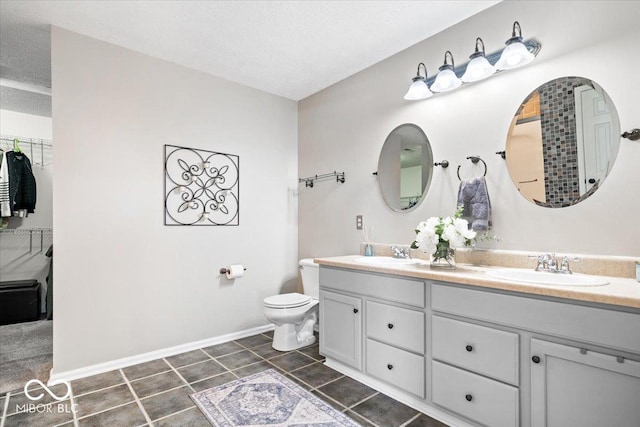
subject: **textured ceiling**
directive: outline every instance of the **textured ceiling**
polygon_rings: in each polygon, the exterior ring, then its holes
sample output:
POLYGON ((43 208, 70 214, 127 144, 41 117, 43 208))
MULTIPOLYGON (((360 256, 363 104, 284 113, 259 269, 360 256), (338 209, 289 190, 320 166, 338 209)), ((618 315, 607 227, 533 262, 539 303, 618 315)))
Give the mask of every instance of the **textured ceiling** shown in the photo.
POLYGON ((300 100, 374 64, 499 2, 497 1, 434 1, 44 1, 26 1, 2 0, 0 4, 0 76, 50 87, 50 54, 49 25, 57 26, 211 74, 245 85, 294 100, 300 100))

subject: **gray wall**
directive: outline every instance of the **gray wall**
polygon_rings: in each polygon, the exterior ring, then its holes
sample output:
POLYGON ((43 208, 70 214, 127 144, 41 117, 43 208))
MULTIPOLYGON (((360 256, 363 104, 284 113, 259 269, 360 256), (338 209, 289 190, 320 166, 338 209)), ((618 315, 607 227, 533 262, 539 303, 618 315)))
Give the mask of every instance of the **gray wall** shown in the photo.
POLYGON ((297 276, 297 103, 58 28, 52 28, 53 137, 56 142, 53 197, 55 258, 54 374, 265 325, 262 298, 295 288, 297 276), (235 154, 240 156, 240 225, 236 227, 164 227, 164 143, 235 154), (218 268, 234 263, 244 263, 248 270, 243 278, 230 282, 219 277, 218 268))
POLYGON ((640 171, 636 164, 640 154, 640 143, 623 140, 612 173, 593 196, 575 206, 559 209, 537 207, 521 197, 510 179, 505 161, 494 153, 504 149, 510 122, 519 106, 529 93, 543 83, 561 76, 582 76, 593 80, 605 89, 617 107, 623 131, 640 126, 640 86, 636 83, 640 65, 640 2, 573 2, 505 1, 300 102, 299 107, 299 174, 303 176, 325 171, 346 171, 346 184, 320 183, 312 189, 301 189, 299 200, 299 252, 301 257, 352 254, 358 251, 362 236, 355 228, 355 215, 363 213, 365 225, 373 226, 372 241, 408 244, 414 239, 414 226, 432 215, 451 215, 455 209, 458 184, 456 169, 460 163, 463 178, 482 173, 481 165, 473 166, 466 156, 480 155, 488 164, 487 181, 493 207, 494 232, 503 241, 487 243, 483 246, 509 250, 546 251, 591 254, 640 256, 640 230, 637 219, 640 208, 640 171), (418 62, 425 62, 430 75, 435 74, 446 50, 451 50, 458 64, 465 62, 473 50, 475 37, 482 37, 489 53, 503 47, 515 19, 521 23, 524 39, 535 38, 542 43, 542 50, 534 62, 523 68, 502 73, 488 80, 466 86, 454 92, 414 103, 403 99, 418 62), (432 146, 435 160, 450 160, 449 169, 435 168, 430 191, 425 200, 414 212, 394 213, 384 204, 374 175, 380 150, 389 132, 401 123, 415 123, 424 130, 432 146))

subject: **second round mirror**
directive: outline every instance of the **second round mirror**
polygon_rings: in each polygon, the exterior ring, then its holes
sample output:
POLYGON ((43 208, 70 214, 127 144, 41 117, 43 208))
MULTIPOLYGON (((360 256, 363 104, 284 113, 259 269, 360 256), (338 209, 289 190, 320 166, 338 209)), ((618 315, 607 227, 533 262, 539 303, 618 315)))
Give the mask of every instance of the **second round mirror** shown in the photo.
POLYGON ((510 175, 519 192, 528 200, 540 206, 555 208, 571 206, 589 197, 600 187, 610 171, 617 156, 620 139, 620 125, 615 107, 606 92, 596 82, 580 77, 563 77, 545 83, 532 92, 522 103, 512 121, 506 143, 506 159, 510 175))

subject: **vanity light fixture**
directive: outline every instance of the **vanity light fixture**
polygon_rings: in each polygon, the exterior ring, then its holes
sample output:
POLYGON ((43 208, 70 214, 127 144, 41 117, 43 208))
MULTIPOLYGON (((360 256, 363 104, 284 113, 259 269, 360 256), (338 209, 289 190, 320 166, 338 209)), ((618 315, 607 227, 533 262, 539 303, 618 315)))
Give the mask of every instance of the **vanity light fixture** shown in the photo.
POLYGON ((445 51, 444 64, 439 68, 439 72, 435 80, 430 89, 434 92, 446 92, 457 88, 461 86, 462 82, 457 76, 454 71, 454 61, 453 56, 450 51, 445 51), (451 58, 451 64, 447 64, 447 57, 451 58))
POLYGON ((417 75, 412 79, 412 83, 404 97, 405 100, 418 100, 425 99, 433 95, 429 89, 426 82, 427 76, 427 72, 426 67, 423 62, 418 64, 417 75), (424 78, 420 74, 420 67, 422 66, 424 70, 424 78))
POLYGON ((470 61, 467 66, 465 73, 461 78, 462 81, 466 83, 478 81, 488 77, 492 75, 496 72, 496 68, 486 59, 484 42, 479 36, 476 40, 475 51, 470 57, 470 61), (481 45, 481 50, 479 49, 479 45, 481 45))
POLYGON ((522 33, 520 25, 518 21, 515 21, 513 25, 512 37, 505 42, 506 46, 501 55, 496 65, 497 70, 507 70, 516 68, 530 63, 536 56, 530 52, 523 43, 522 33))
POLYGON ((485 79, 500 72, 516 68, 530 63, 541 49, 541 44, 533 39, 523 41, 520 23, 516 20, 513 25, 512 37, 506 41, 506 47, 501 50, 486 55, 484 42, 480 37, 476 38, 475 52, 469 57, 470 61, 455 68, 452 52, 446 50, 444 63, 439 69, 439 73, 434 77, 427 77, 426 66, 422 62, 418 64, 418 71, 404 97, 405 100, 423 100, 435 94, 451 91, 463 85, 485 79), (420 67, 424 67, 424 78, 420 73, 420 67))

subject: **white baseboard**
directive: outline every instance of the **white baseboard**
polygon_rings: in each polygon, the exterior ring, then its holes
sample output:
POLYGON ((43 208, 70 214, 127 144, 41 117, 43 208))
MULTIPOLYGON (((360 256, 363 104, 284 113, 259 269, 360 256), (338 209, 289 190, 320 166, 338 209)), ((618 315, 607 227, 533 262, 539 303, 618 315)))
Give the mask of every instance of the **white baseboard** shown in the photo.
POLYGON ((52 368, 49 380, 47 385, 53 385, 65 381, 70 381, 126 367, 181 353, 215 345, 273 330, 275 325, 269 324, 241 331, 206 339, 145 353, 101 363, 73 370, 54 373, 52 368))

